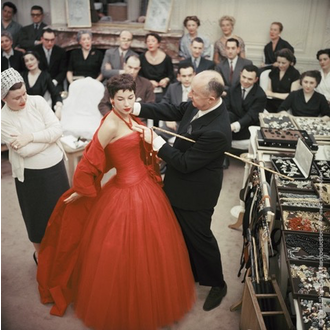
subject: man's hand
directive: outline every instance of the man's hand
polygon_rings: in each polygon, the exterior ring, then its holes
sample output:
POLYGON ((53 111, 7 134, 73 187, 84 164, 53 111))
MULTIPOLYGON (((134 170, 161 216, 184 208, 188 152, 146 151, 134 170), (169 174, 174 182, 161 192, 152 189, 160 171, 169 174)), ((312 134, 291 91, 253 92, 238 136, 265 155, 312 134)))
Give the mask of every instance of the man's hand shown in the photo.
POLYGON ((151 144, 152 140, 155 140, 158 135, 150 128, 147 127, 143 125, 134 125, 132 129, 140 133, 141 138, 145 140, 147 143, 151 144))

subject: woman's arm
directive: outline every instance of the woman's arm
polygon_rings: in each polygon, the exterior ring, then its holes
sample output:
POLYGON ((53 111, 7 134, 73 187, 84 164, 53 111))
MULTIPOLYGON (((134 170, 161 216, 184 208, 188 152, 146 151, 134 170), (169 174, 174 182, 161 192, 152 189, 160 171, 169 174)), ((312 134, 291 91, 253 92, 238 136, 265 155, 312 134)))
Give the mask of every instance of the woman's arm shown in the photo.
POLYGON ((67 75, 66 76, 69 84, 71 84, 73 81, 73 72, 71 71, 67 71, 67 75))

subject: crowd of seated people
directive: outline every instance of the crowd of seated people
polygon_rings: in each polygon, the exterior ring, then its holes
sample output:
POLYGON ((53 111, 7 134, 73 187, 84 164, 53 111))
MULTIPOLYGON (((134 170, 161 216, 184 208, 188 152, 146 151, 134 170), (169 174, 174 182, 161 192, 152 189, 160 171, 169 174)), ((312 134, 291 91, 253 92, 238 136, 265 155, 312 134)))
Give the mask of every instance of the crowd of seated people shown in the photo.
MULTIPOLYGON (((130 31, 122 30, 118 37, 117 45, 105 51, 93 48, 93 37, 90 30, 80 30, 77 34, 78 49, 67 52, 57 44, 56 33, 43 22, 44 15, 43 7, 33 5, 30 12, 32 24, 22 27, 12 19, 18 9, 10 2, 5 2, 2 6, 2 33, 1 37, 2 59, 2 71, 12 66, 24 76, 29 93, 45 96, 46 90, 51 95, 53 111, 60 111, 62 102, 61 94, 75 79, 91 77, 104 83, 105 89, 105 96, 98 107, 103 116, 111 109, 107 94, 107 80, 117 74, 130 73, 136 81, 140 100, 144 102, 173 102, 173 94, 184 100, 189 100, 189 93, 183 97, 182 92, 183 84, 186 92, 191 84, 184 84, 185 76, 191 82, 193 75, 205 70, 216 70, 222 75, 225 87, 223 97, 232 114, 232 121, 233 138, 248 136, 248 126, 258 124, 258 113, 266 110, 275 113, 285 110, 299 116, 318 116, 329 115, 330 93, 330 49, 321 49, 315 54, 320 66, 319 72, 309 71, 301 74, 295 67, 297 60, 294 54, 294 47, 287 41, 282 39, 283 24, 279 22, 271 22, 269 34, 270 40, 264 47, 263 56, 264 60, 256 72, 255 68, 246 51, 244 39, 234 33, 235 18, 226 14, 219 19, 222 35, 214 43, 212 53, 210 39, 199 32, 201 22, 197 16, 186 16, 183 21, 183 27, 186 31, 181 38, 177 52, 178 65, 173 67, 173 59, 164 51, 161 35, 154 32, 147 33, 145 37, 146 51, 138 54, 131 47, 134 36, 130 31), (267 87, 263 89, 267 98, 264 106, 264 94, 253 86, 259 85, 260 74, 267 69, 269 71, 267 87), (262 99, 257 111, 247 102, 257 90, 262 99), (234 89, 248 86, 245 97, 237 100, 232 96, 242 92, 234 89), (297 106, 301 111, 295 111, 297 106)), ((175 130, 176 123, 165 123, 170 130, 175 130)))

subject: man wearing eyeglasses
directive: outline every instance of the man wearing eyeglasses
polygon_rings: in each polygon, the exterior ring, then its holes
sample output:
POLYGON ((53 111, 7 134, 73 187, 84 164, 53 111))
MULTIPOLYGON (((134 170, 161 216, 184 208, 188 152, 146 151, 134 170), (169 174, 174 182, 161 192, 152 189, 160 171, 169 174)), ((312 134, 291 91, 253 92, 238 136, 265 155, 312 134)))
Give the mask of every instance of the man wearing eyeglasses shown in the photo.
POLYGON ((42 70, 48 71, 56 88, 59 93, 64 90, 63 86, 63 82, 66 76, 67 66, 67 58, 66 51, 61 47, 56 45, 56 36, 54 31, 50 28, 45 28, 42 32, 41 40, 41 44, 35 46, 34 51, 38 53, 40 56, 39 68, 42 70))
POLYGON ((35 5, 31 7, 31 12, 32 24, 22 27, 19 38, 19 44, 20 48, 27 50, 32 50, 36 45, 41 44, 41 38, 43 30, 47 25, 43 21, 44 15, 42 6, 35 5))

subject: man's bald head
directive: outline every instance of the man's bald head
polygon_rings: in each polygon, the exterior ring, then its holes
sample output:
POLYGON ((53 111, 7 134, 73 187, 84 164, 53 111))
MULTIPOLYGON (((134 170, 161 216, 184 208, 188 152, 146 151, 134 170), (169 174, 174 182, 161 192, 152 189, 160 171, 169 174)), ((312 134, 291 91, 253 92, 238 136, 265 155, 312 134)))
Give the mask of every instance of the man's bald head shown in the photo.
POLYGON ((199 85, 204 87, 202 92, 205 94, 209 95, 211 94, 217 99, 221 96, 224 90, 224 82, 222 76, 217 71, 211 70, 205 70, 196 75, 194 78, 195 81, 198 81, 199 85))

